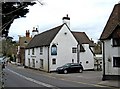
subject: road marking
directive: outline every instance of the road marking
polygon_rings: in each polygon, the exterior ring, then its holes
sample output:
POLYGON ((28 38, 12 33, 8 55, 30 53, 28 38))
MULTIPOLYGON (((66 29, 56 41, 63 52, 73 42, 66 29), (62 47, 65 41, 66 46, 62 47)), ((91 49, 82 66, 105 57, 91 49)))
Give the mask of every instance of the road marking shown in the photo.
POLYGON ((43 86, 52 88, 53 89, 61 89, 57 87, 49 84, 38 81, 29 77, 27 77, 16 72, 7 68, 6 67, 7 70, 23 78, 30 81, 43 86))
MULTIPOLYGON (((10 70, 10 69, 6 68, 8 70, 13 73, 27 80, 31 81, 32 82, 36 83, 36 84, 42 85, 46 87, 49 87, 53 89, 61 89, 55 86, 48 84, 33 79, 20 74, 14 71, 10 70)), ((66 80, 67 79, 59 78, 60 80, 63 80, 63 81, 75 82, 75 83, 80 83, 80 84, 90 85, 90 86, 95 86, 95 87, 109 87, 110 89, 111 87, 108 86, 100 85, 99 84, 89 84, 89 83, 85 83, 85 82, 78 82, 78 81, 74 81, 73 80, 72 81, 68 79, 66 80)), ((44 75, 44 76, 51 77, 51 78, 54 78, 57 79, 56 77, 51 76, 50 74, 49 75, 44 75)), ((42 74, 43 75, 43 74, 42 74)))

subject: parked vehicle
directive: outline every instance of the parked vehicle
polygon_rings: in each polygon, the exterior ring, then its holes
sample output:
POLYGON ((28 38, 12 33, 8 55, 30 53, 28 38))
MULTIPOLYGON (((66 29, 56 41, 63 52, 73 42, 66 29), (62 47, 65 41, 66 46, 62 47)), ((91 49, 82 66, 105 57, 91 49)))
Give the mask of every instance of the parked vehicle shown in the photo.
POLYGON ((3 70, 5 67, 5 57, 4 56, 0 56, 0 64, 2 67, 3 70))
POLYGON ((58 73, 62 73, 66 74, 72 72, 78 72, 82 73, 83 71, 83 66, 81 64, 77 63, 68 63, 62 66, 57 68, 56 70, 58 73))

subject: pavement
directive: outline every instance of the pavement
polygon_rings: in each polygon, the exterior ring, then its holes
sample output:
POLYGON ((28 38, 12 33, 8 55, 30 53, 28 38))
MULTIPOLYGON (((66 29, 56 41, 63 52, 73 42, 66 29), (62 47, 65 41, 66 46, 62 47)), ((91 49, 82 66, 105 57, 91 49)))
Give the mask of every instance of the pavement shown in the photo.
POLYGON ((98 84, 101 85, 102 85, 111 87, 120 89, 120 81, 114 80, 104 80, 106 81, 102 81, 98 84))

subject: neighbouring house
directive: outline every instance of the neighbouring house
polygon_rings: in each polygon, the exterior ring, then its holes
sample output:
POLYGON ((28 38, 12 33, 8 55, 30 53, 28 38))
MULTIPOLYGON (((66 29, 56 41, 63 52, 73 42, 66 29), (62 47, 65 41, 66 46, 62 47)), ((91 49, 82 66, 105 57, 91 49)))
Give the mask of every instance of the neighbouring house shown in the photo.
POLYGON ((37 28, 33 27, 32 34, 31 38, 30 35, 30 34, 29 30, 26 30, 26 36, 21 37, 20 35, 19 38, 19 45, 17 51, 18 49, 17 53, 16 64, 19 64, 24 65, 25 63, 25 48, 32 38, 33 37, 37 34, 38 34, 38 32, 37 28))
POLYGON ((115 5, 111 14, 102 33, 100 39, 102 41, 103 59, 103 80, 110 79, 120 79, 120 3, 119 3, 115 5))
POLYGON ((94 58, 95 59, 94 62, 94 66, 95 68, 94 69, 98 71, 102 71, 103 62, 101 61, 103 61, 102 58, 102 42, 100 41, 98 41, 95 45, 93 49, 95 55, 94 58))
POLYGON ((94 59, 95 59, 94 62, 94 69, 98 71, 102 71, 103 62, 101 61, 103 61, 102 58, 102 54, 95 54, 94 59))
POLYGON ((94 56, 92 47, 94 46, 94 42, 93 44, 92 42, 85 33, 86 32, 75 32, 71 31, 70 26, 70 19, 67 14, 67 16, 65 17, 63 17, 63 24, 61 25, 46 31, 34 36, 33 38, 27 46, 25 52, 25 67, 34 68, 49 72, 54 71, 55 71, 57 67, 64 65, 66 63, 80 63, 83 65, 84 69, 84 70, 93 69, 94 69, 94 56))

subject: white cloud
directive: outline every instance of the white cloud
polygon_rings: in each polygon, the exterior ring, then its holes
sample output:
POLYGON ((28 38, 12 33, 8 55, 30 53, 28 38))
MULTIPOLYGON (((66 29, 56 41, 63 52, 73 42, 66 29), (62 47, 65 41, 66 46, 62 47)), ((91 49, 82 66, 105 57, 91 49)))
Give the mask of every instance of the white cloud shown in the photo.
POLYGON ((27 18, 17 19, 12 25, 10 29, 10 31, 9 35, 13 36, 13 34, 16 39, 17 35, 25 35, 25 31, 27 30, 31 30, 32 31, 33 26, 39 25, 39 29, 41 32, 57 26, 61 24, 62 24, 62 17, 66 15, 67 14, 70 16, 71 20, 70 22, 71 26, 71 30, 74 31, 82 31, 86 32, 88 36, 91 36, 88 38, 93 38, 93 40, 98 40, 101 33, 102 32, 104 27, 115 4, 118 3, 119 0, 43 0, 44 3, 45 1, 45 5, 41 6, 39 3, 31 7, 30 8, 30 13, 27 14, 27 18), (95 32, 95 34, 92 33, 95 32))

